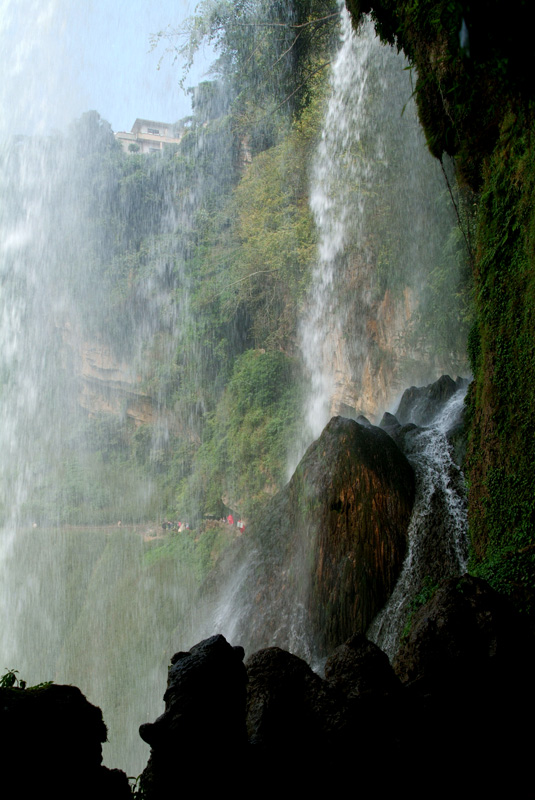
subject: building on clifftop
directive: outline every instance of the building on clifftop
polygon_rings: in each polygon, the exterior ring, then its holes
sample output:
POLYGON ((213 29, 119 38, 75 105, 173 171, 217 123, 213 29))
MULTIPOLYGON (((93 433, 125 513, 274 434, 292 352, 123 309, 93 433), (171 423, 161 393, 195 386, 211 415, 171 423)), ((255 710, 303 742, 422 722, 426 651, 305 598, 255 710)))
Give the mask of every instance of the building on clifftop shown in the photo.
POLYGON ((171 144, 179 144, 183 135, 176 136, 175 128, 172 124, 137 118, 130 132, 119 132, 115 133, 115 138, 119 141, 125 152, 146 154, 163 151, 165 146, 171 144))

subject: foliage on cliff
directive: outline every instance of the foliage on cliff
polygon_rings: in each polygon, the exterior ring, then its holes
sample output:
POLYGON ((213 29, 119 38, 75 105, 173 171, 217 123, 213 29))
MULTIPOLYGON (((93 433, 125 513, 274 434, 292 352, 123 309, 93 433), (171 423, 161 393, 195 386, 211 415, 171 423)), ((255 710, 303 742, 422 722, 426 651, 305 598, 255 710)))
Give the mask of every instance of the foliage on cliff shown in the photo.
MULTIPOLYGON (((182 135, 180 144, 150 156, 122 153, 109 126, 95 111, 84 114, 58 142, 26 142, 14 149, 14 160, 30 151, 52 169, 42 216, 43 230, 62 230, 62 236, 49 236, 47 255, 60 296, 49 326, 65 325, 53 338, 43 372, 33 385, 45 408, 66 409, 52 434, 45 411, 28 443, 37 482, 23 509, 27 520, 94 524, 162 517, 198 522, 205 513, 248 512, 262 504, 285 480, 288 448, 293 445, 301 411, 302 363, 296 335, 316 254, 317 236, 309 206, 311 163, 317 151, 328 88, 327 76, 333 41, 339 32, 339 6, 335 0, 295 0, 289 2, 205 0, 189 24, 184 41, 174 31, 159 38, 184 56, 208 40, 218 49, 215 77, 192 90, 193 115, 176 124, 182 135), (101 342, 140 382, 121 385, 105 384, 100 408, 88 401, 81 411, 80 394, 92 395, 92 383, 80 374, 80 342, 101 342), (130 412, 129 399, 137 392, 151 410, 152 418, 141 420, 130 412), (265 396, 266 380, 276 394, 265 396)), ((360 300, 367 293, 370 313, 383 302, 385 318, 394 307, 392 296, 419 290, 422 276, 413 274, 414 253, 397 239, 396 230, 412 226, 418 205, 426 209, 417 220, 422 231, 432 227, 433 210, 446 206, 444 185, 440 182, 414 205, 400 198, 418 171, 399 144, 398 115, 389 127, 386 101, 372 131, 349 154, 355 162, 364 156, 382 169, 383 182, 369 190, 366 238, 356 229, 349 235, 340 290, 348 342, 371 342, 377 370, 390 353, 380 344, 380 333, 362 310, 360 300), (384 139, 393 145, 390 160, 381 155, 384 139)), ((446 296, 466 295, 466 283, 448 280, 443 238, 427 248, 432 273, 414 330, 415 350, 425 334, 427 352, 455 353, 464 339, 463 324, 451 324, 446 296)), ((356 204, 361 186, 350 185, 347 196, 356 204)), ((449 237, 454 259, 462 258, 462 248, 449 237)), ((384 95, 377 69, 375 95, 384 95)), ((36 298, 35 313, 41 315, 41 299, 36 298)), ((20 190, 15 179, 11 197, 20 190)))
POLYGON ((532 145, 535 122, 533 111, 510 111, 504 120, 495 152, 485 166, 479 216, 479 246, 476 273, 478 319, 473 351, 475 380, 470 405, 472 417, 471 444, 469 452, 471 526, 473 542, 472 566, 477 572, 530 610, 535 611, 535 500, 533 491, 535 466, 535 433, 532 416, 535 405, 535 352, 533 341, 535 326, 535 262, 533 244, 535 229, 535 158, 532 145))
MULTIPOLYGON (((122 419, 91 407, 90 416, 80 410, 73 372, 79 368, 76 354, 56 347, 54 373, 42 379, 59 394, 57 406, 67 409, 52 444, 34 436, 32 460, 41 479, 23 508, 28 520, 93 523, 177 515, 192 522, 215 508, 223 513, 222 500, 243 502, 242 513, 269 496, 284 481, 287 455, 298 413, 301 376, 296 344, 296 326, 315 250, 315 233, 308 204, 309 163, 318 134, 330 41, 338 26, 335 0, 302 0, 296 4, 219 2, 202 3, 193 22, 218 46, 217 80, 201 84, 192 93, 193 115, 178 124, 183 134, 181 144, 153 157, 122 153, 108 124, 92 111, 73 123, 56 155, 45 142, 33 149, 55 172, 42 226, 66 231, 64 238, 51 237, 49 248, 67 308, 73 309, 73 341, 102 341, 143 380, 137 388, 153 405, 153 420, 140 425, 128 417, 128 391, 124 398, 122 419), (263 397, 266 375, 275 396, 263 397)), ((33 146, 30 140, 13 155, 23 161, 33 146)))
POLYGON ((533 341, 535 296, 533 243, 535 176, 532 143, 535 120, 532 85, 529 79, 530 39, 529 4, 522 0, 506 5, 498 1, 482 5, 471 2, 369 2, 348 1, 357 23, 361 14, 370 12, 382 39, 403 49, 417 71, 416 96, 421 120, 431 152, 440 159, 445 152, 455 156, 459 180, 479 192, 475 254, 473 265, 476 320, 469 341, 474 379, 469 401, 470 441, 467 466, 470 488, 471 569, 489 580, 497 588, 511 595, 524 609, 532 610, 535 584, 535 507, 533 497, 533 478, 535 463, 535 436, 531 419, 535 401, 535 359, 533 341))

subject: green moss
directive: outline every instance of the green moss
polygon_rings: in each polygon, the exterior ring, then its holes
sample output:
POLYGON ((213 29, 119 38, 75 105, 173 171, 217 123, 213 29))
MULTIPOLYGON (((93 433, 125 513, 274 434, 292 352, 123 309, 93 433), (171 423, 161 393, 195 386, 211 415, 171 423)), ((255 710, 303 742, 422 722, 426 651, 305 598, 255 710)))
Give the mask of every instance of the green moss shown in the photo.
POLYGON ((473 545, 472 570, 487 578, 494 587, 512 596, 522 608, 532 608, 529 596, 535 581, 530 551, 535 535, 535 499, 533 488, 535 465, 535 433, 531 416, 535 403, 535 269, 533 244, 535 228, 535 157, 530 146, 535 116, 529 108, 505 116, 496 149, 485 170, 478 225, 478 259, 476 267, 476 306, 479 331, 472 347, 471 356, 476 376, 468 463, 470 483, 470 526, 473 545))
POLYGON ((425 576, 422 582, 420 589, 411 602, 405 625, 402 634, 402 640, 407 639, 411 630, 414 616, 417 610, 428 602, 435 594, 438 588, 439 584, 434 582, 430 576, 425 576))
POLYGON ((458 178, 480 192, 473 264, 475 319, 467 342, 474 378, 467 404, 470 439, 466 463, 469 483, 469 516, 472 547, 470 570, 486 578, 496 589, 510 596, 523 611, 532 611, 535 580, 532 550, 535 540, 535 431, 532 420, 535 401, 535 159, 532 142, 535 125, 535 92, 529 78, 530 41, 529 4, 524 0, 514 0, 506 6, 499 0, 490 0, 482 14, 478 4, 457 0, 418 0, 347 0, 356 23, 369 12, 381 39, 402 49, 417 72, 416 96, 420 118, 431 153, 440 159, 445 151, 455 156, 458 178), (461 30, 470 38, 461 46, 461 30), (504 24, 506 18, 515 20, 513 27, 504 24))

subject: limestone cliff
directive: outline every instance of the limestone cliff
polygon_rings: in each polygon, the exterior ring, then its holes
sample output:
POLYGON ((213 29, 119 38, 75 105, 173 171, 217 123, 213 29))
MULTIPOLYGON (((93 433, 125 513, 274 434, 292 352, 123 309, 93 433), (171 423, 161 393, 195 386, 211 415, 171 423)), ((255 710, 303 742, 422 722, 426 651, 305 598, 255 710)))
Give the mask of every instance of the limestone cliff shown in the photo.
MULTIPOLYGON (((413 288, 405 286, 402 292, 397 295, 388 288, 376 303, 372 303, 363 317, 362 308, 351 309, 342 328, 335 326, 328 333, 332 340, 334 391, 331 397, 330 414, 355 418, 361 414, 376 423, 385 409, 391 408, 407 384, 419 385, 433 380, 443 374, 468 367, 461 353, 455 353, 452 359, 431 352, 432 348, 426 349, 418 339, 418 347, 412 338, 417 323, 419 300, 413 288), (358 335, 354 335, 355 326, 359 328, 358 335), (354 350, 358 344, 358 353, 354 350)), ((369 287, 361 286, 353 296, 358 297, 369 291, 369 287)))
POLYGON ((61 328, 61 337, 64 350, 64 362, 76 377, 78 386, 78 404, 91 416, 109 414, 117 416, 125 416, 133 421, 136 426, 154 421, 155 411, 151 397, 141 389, 141 377, 132 365, 117 356, 110 345, 99 339, 87 340, 66 321, 61 328))

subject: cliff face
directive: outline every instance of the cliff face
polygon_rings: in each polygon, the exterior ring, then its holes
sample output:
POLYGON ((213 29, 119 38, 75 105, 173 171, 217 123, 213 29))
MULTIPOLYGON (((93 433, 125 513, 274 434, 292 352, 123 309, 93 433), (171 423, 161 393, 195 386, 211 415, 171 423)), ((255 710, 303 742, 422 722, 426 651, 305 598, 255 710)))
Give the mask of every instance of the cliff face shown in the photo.
MULTIPOLYGON (((334 390, 331 399, 330 416, 340 415, 353 418, 361 414, 377 424, 384 410, 392 407, 403 389, 410 384, 420 385, 428 383, 440 375, 466 368, 463 358, 457 353, 450 359, 425 351, 418 340, 418 347, 410 340, 418 323, 419 300, 413 287, 405 286, 402 292, 395 293, 387 289, 377 301, 364 309, 355 307, 348 312, 343 329, 335 326, 328 333, 332 340, 334 390)), ((358 297, 370 292, 371 280, 367 285, 362 285, 356 290, 349 286, 346 294, 358 297)), ((369 276, 364 275, 363 284, 369 276)))
POLYGON ((535 125, 533 88, 529 83, 530 26, 527 18, 528 4, 519 0, 508 4, 495 0, 479 12, 478 6, 467 2, 414 3, 389 0, 347 0, 356 24, 366 12, 371 14, 381 39, 402 49, 418 72, 416 91, 419 114, 431 152, 440 159, 445 152, 454 157, 459 180, 466 193, 473 193, 478 209, 475 242, 468 224, 462 232, 471 248, 476 320, 470 336, 469 349, 474 378, 469 404, 470 438, 467 466, 470 489, 470 521, 473 571, 488 578, 494 586, 514 596, 523 608, 531 610, 535 575, 533 548, 535 509, 532 490, 535 437, 530 420, 535 402, 535 352, 532 343, 534 325, 535 281, 533 238, 535 227, 535 164, 530 143, 535 125), (504 25, 505 19, 514 20, 514 26, 504 25))
POLYGON ((76 377, 78 384, 78 404, 91 416, 106 414, 117 416, 124 415, 133 421, 136 426, 153 422, 156 416, 151 397, 141 390, 141 378, 131 365, 117 357, 110 346, 101 341, 95 340, 89 341, 81 338, 68 322, 61 328, 61 340, 65 351, 64 362, 76 377))

